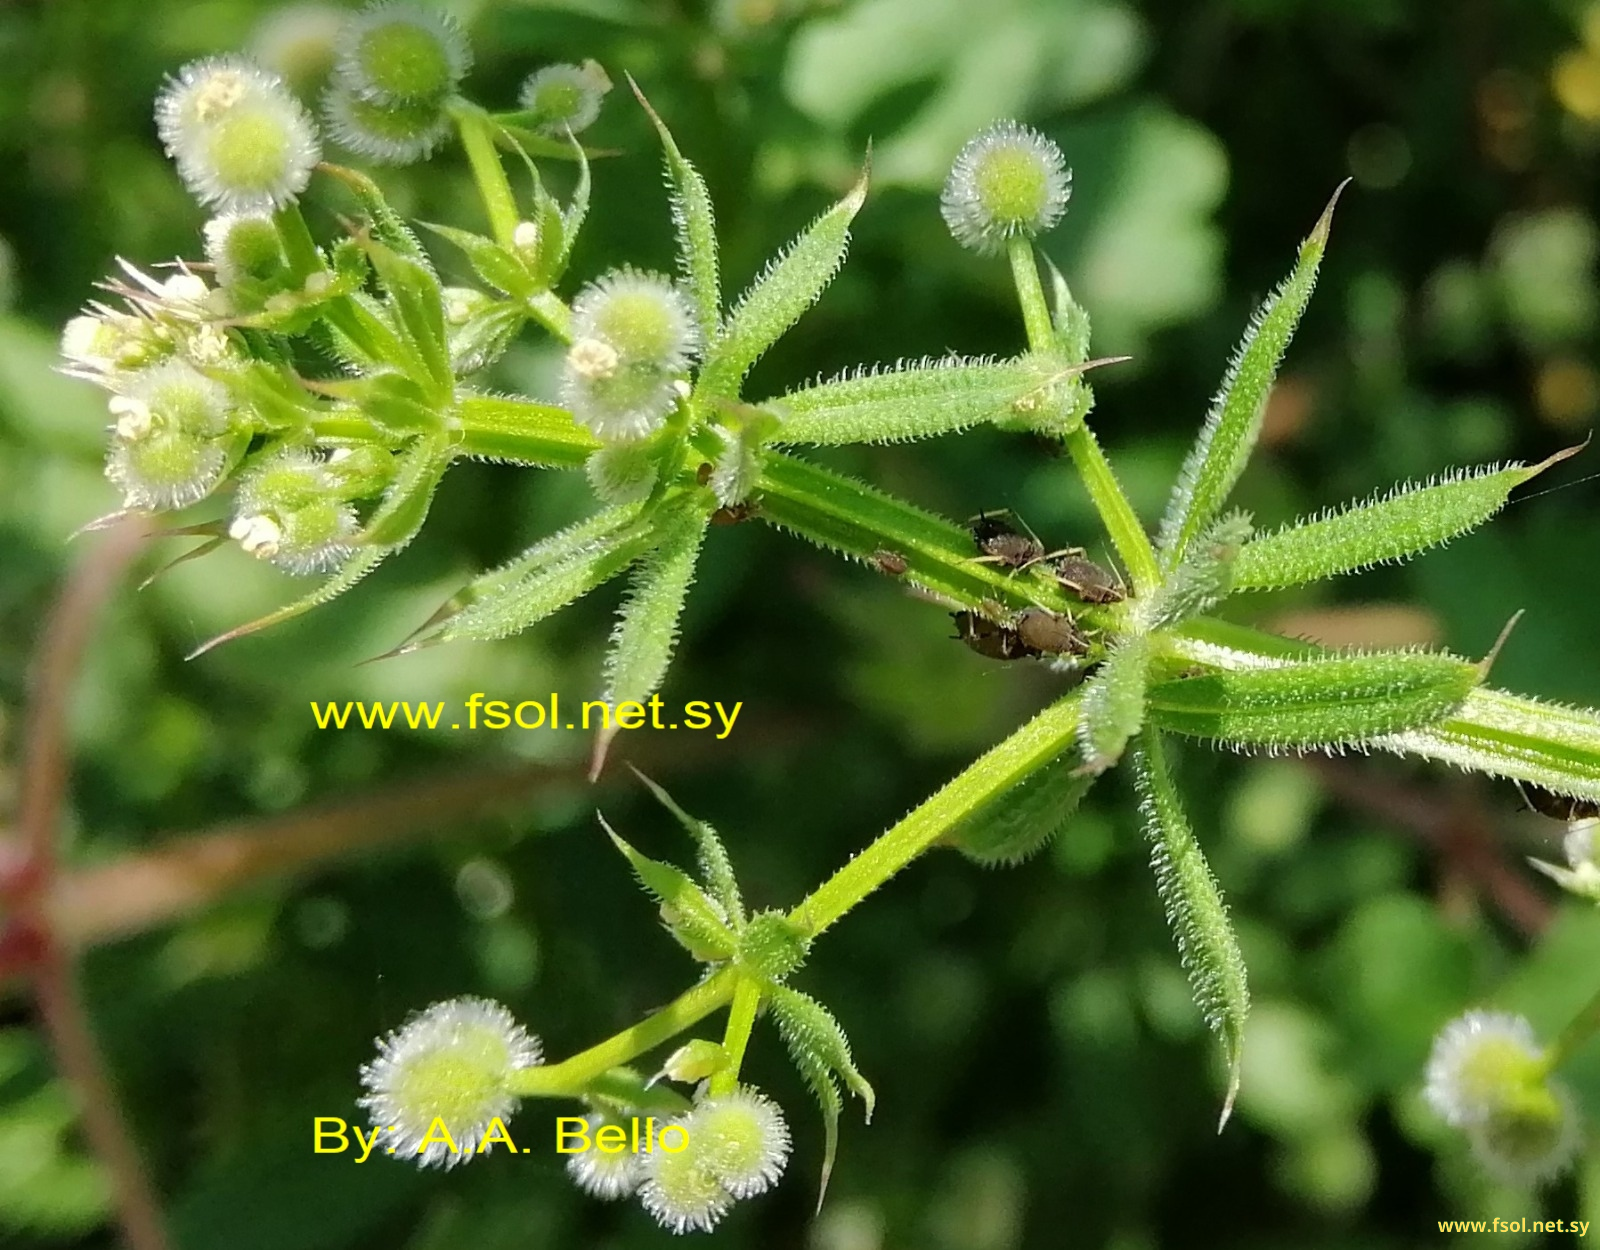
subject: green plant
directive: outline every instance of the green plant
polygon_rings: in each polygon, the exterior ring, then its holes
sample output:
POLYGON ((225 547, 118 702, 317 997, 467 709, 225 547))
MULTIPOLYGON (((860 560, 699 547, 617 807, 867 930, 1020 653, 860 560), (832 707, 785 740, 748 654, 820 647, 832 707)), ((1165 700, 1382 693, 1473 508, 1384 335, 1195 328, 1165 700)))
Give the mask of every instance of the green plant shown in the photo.
MULTIPOLYGON (((470 456, 588 472, 601 510, 471 583, 397 650, 516 634, 616 576, 632 579, 608 660, 608 702, 644 701, 661 685, 711 520, 755 517, 894 577, 955 614, 964 639, 997 659, 1044 658, 1083 683, 990 752, 786 912, 748 912, 717 835, 674 807, 700 854, 698 879, 614 839, 706 977, 672 1004, 615 1037, 557 1064, 540 1065, 517 1026, 489 1007, 472 1030, 434 1028, 473 1009, 441 1004, 398 1033, 367 1077, 378 1114, 431 1162, 495 1141, 492 1122, 520 1097, 584 1098, 601 1118, 654 1110, 701 1125, 739 1096, 742 1058, 765 1007, 825 1114, 831 1168, 844 1086, 871 1108, 872 1095, 831 1012, 789 984, 822 932, 930 847, 947 844, 987 863, 1021 860, 1057 833, 1096 778, 1130 755, 1158 882, 1196 997, 1225 1048, 1231 1108, 1249 999, 1242 956, 1166 759, 1171 735, 1252 751, 1386 750, 1440 760, 1583 799, 1600 800, 1600 719, 1488 689, 1489 662, 1415 651, 1335 653, 1232 625, 1215 615, 1230 596, 1331 577, 1414 555, 1487 521, 1519 485, 1558 460, 1460 473, 1261 535, 1227 503, 1258 438, 1267 394, 1313 289, 1332 223, 1331 203, 1244 337, 1152 542, 1091 431, 1089 317, 1032 241, 1063 212, 1069 186, 1060 152, 1015 123, 984 133, 957 157, 943 208, 959 241, 1008 256, 1028 346, 1007 360, 950 359, 853 374, 761 401, 743 395, 745 374, 821 295, 840 265, 868 187, 865 175, 727 308, 708 189, 659 118, 679 237, 681 281, 619 268, 565 299, 558 294, 589 202, 588 155, 571 135, 606 80, 576 69, 556 104, 532 81, 518 112, 492 115, 455 94, 466 60, 451 31, 382 7, 357 20, 326 107, 336 136, 375 160, 419 160, 453 127, 464 147, 491 229, 428 228, 464 254, 483 287, 445 287, 417 238, 363 173, 317 163, 309 121, 276 79, 228 59, 189 68, 163 98, 162 133, 196 195, 226 212, 206 230, 215 286, 190 267, 163 282, 130 268, 125 312, 101 308, 69 325, 63 348, 73 368, 108 387, 115 430, 108 471, 131 509, 194 507, 234 483, 233 515, 186 527, 298 572, 331 575, 309 595, 206 646, 294 617, 342 593, 418 534, 449 465, 470 456), (1059 441, 1091 496, 1129 580, 1125 588, 1084 558, 970 531, 801 459, 792 449, 952 434, 983 423, 1059 441), (566 345, 563 406, 494 394, 473 382, 530 323, 566 345), (314 168, 353 199, 364 220, 346 239, 319 246, 295 204, 314 168), (626 1066, 728 1006, 723 1040, 680 1049, 663 1069, 670 1079, 707 1083, 695 1101, 649 1086, 626 1066), (533 158, 572 161, 578 175, 568 204, 547 191, 533 158), (385 62, 383 21, 438 52, 430 70, 412 51, 385 62), (519 201, 506 159, 529 188, 519 201)), ((753 1174, 698 1155, 596 1187, 617 1195, 642 1182, 648 1206, 674 1228, 706 1227, 781 1161, 779 1118, 753 1130, 770 1160, 753 1174)), ((1594 1012, 1577 1032, 1504 1077, 1519 1095, 1495 1102, 1498 1128, 1561 1127, 1567 1111, 1543 1088, 1549 1066, 1587 1037, 1594 1012)), ((1572 881, 1592 878, 1592 838, 1573 853, 1572 881)))

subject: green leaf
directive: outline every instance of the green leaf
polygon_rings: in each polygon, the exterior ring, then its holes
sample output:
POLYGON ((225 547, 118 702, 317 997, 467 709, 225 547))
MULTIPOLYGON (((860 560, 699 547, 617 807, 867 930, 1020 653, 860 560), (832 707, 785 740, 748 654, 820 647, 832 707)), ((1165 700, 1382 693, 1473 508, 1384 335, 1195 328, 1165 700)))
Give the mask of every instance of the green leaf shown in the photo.
POLYGON ((540 285, 523 260, 511 249, 502 246, 489 237, 462 229, 422 221, 423 226, 453 244, 463 252, 479 278, 493 288, 516 299, 526 299, 540 289, 540 285))
POLYGON ((600 815, 599 821, 617 848, 628 860, 640 882, 659 903, 663 922, 678 942, 695 958, 703 962, 719 962, 731 958, 737 947, 736 939, 716 905, 683 871, 672 865, 646 857, 622 839, 600 815))
POLYGON ((360 171, 325 162, 320 169, 341 182, 354 194, 371 223, 372 237, 398 254, 432 269, 431 264, 417 237, 406 222, 389 204, 376 182, 360 171))
MULTIPOLYGON (((679 621, 706 530, 708 515, 693 503, 674 514, 656 516, 658 544, 635 572, 627 601, 623 604, 606 659, 606 692, 603 699, 614 709, 627 702, 643 702, 658 688, 665 675, 678 637, 679 621)), ((598 734, 591 769, 591 779, 600 774, 609 745, 619 729, 610 723, 598 734)))
POLYGON ((290 620, 345 593, 391 555, 407 546, 424 524, 432 496, 453 458, 453 452, 444 436, 420 439, 399 457, 395 477, 362 533, 359 546, 342 568, 314 591, 285 606, 213 638, 193 650, 186 658, 193 659, 223 644, 290 620))
POLYGON ((1061 272, 1048 256, 1041 256, 1046 273, 1050 279, 1052 320, 1057 346, 1066 360, 1072 363, 1086 362, 1089 358, 1091 331, 1089 316, 1073 296, 1061 272))
POLYGON ((1153 722, 1168 730, 1238 745, 1283 748, 1327 747, 1364 743, 1381 736, 1427 726, 1450 716, 1482 678, 1482 667, 1447 654, 1410 651, 1391 651, 1337 655, 1268 667, 1213 672, 1161 682, 1149 688, 1148 710, 1153 722))
POLYGON ((634 773, 656 798, 679 822, 696 844, 699 870, 702 878, 735 929, 743 925, 745 914, 741 893, 727 852, 715 830, 711 825, 686 813, 663 788, 635 767, 634 773))
POLYGON ((1024 861, 1048 845, 1064 828, 1093 783, 1093 778, 1073 769, 1068 761, 1076 754, 1069 751, 1035 769, 1012 787, 995 796, 959 821, 941 841, 983 867, 1015 865, 1024 861))
POLYGON ((735 397, 747 371, 780 338, 820 296, 842 265, 848 242, 850 224, 865 200, 869 174, 865 171, 853 189, 773 260, 729 315, 707 353, 697 388, 711 396, 735 397))
POLYGON ((1241 552, 1234 571, 1235 589, 1271 589, 1315 581, 1381 564, 1398 561, 1445 542, 1484 523, 1504 506, 1512 490, 1582 449, 1574 447, 1561 452, 1536 465, 1519 465, 1457 472, 1421 486, 1409 484, 1396 487, 1386 495, 1283 528, 1250 541, 1241 552))
POLYGON ((1189 550, 1181 563, 1151 599, 1146 624, 1149 629, 1165 628, 1208 611, 1226 598, 1234 588, 1236 562, 1253 529, 1249 515, 1240 511, 1225 515, 1209 525, 1189 550))
POLYGON ((1084 371, 1103 361, 1068 365, 1047 356, 1028 354, 1006 362, 956 358, 926 359, 909 366, 859 372, 787 394, 764 405, 783 421, 774 441, 784 444, 833 445, 905 441, 956 432, 987 421, 1023 418, 1031 425, 1038 423, 1042 414, 1059 413, 1073 403, 1072 384, 1084 371))
POLYGON ((530 316, 523 304, 511 301, 497 301, 475 313, 464 323, 449 327, 448 339, 452 373, 460 379, 482 371, 497 361, 521 332, 530 316))
POLYGON ((568 410, 525 400, 470 394, 460 399, 453 413, 463 432, 460 453, 486 459, 554 467, 579 468, 600 445, 589 430, 576 424, 568 410))
POLYGON ((1194 447, 1182 466, 1160 533, 1160 548, 1167 569, 1177 568, 1190 544, 1220 512, 1254 449, 1270 391, 1279 366, 1311 296, 1342 184, 1299 251, 1297 263, 1290 276, 1253 316, 1194 447))
POLYGON ((678 241, 679 262, 699 321, 703 342, 709 344, 714 340, 721 322, 721 300, 719 270, 719 253, 713 208, 706 184, 697 170, 682 154, 669 130, 630 75, 629 84, 652 121, 662 142, 672 194, 671 208, 678 241))
POLYGON ((405 256, 371 239, 364 246, 387 293, 396 328, 401 332, 411 350, 412 360, 392 362, 406 367, 406 371, 427 393, 435 405, 447 402, 453 395, 454 381, 445 326, 442 291, 437 278, 425 264, 405 256))
POLYGON ((865 1120, 870 1124, 876 1094, 854 1065, 848 1040, 836 1019, 822 1004, 802 993, 779 984, 769 987, 772 1010, 780 1033, 793 1062, 818 1101, 824 1117, 825 1149, 818 1201, 820 1210, 837 1153, 839 1116, 843 1106, 837 1083, 840 1079, 865 1105, 865 1120))
POLYGON ((404 645, 397 655, 440 643, 468 640, 491 640, 509 637, 546 618, 627 570, 651 549, 660 536, 638 517, 636 504, 609 510, 547 538, 507 565, 472 582, 447 606, 448 616, 430 623, 431 629, 404 645))
POLYGON ((1127 745, 1143 724, 1151 655, 1150 638, 1144 634, 1127 634, 1116 640, 1109 650, 1105 661, 1084 685, 1079 733, 1079 745, 1085 761, 1080 771, 1093 776, 1106 771, 1120 759, 1127 745))
POLYGON ((1163 905, 1196 1001, 1209 1026, 1221 1039, 1230 1075, 1218 1130, 1228 1121, 1239 1088, 1244 1027, 1250 1004, 1245 965, 1217 883, 1195 838, 1170 777, 1159 732, 1147 726, 1134 753, 1135 780, 1152 852, 1151 861, 1163 905))

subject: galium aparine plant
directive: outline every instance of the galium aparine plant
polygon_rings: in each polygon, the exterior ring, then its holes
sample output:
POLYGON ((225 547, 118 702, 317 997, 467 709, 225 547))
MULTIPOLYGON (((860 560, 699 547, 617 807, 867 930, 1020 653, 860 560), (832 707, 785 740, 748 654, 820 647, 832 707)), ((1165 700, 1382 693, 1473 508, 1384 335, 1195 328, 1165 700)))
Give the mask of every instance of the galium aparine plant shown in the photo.
MULTIPOLYGON (((730 301, 725 298, 713 206, 704 180, 635 86, 663 148, 681 268, 673 278, 617 263, 585 280, 567 274, 591 195, 583 133, 597 118, 611 81, 597 64, 542 67, 527 78, 516 109, 492 113, 460 94, 471 50, 451 20, 399 3, 380 3, 348 18, 320 113, 336 146, 374 164, 421 161, 454 136, 464 152, 490 229, 423 223, 427 235, 460 253, 476 285, 444 286, 423 243, 363 172, 325 161, 314 115, 275 74, 238 56, 207 59, 178 70, 157 101, 156 127, 184 182, 206 210, 202 255, 159 279, 127 262, 62 336, 67 371, 107 391, 107 477, 129 511, 184 514, 184 529, 320 582, 298 600, 199 649, 299 616, 343 593, 415 538, 452 463, 474 457, 587 474, 597 500, 593 514, 471 582, 395 651, 516 635, 612 579, 629 579, 605 666, 607 700, 646 700, 664 680, 712 519, 757 519, 875 570, 955 615, 961 641, 999 662, 1036 660, 1076 674, 1076 685, 789 909, 749 909, 719 836, 646 780, 694 846, 694 874, 609 835, 702 975, 683 995, 622 1034, 553 1064, 503 1006, 467 997, 433 1005, 384 1039, 360 1077, 372 1122, 424 1166, 472 1159, 523 1099, 576 1100, 594 1130, 641 1112, 685 1127, 688 1150, 571 1161, 572 1179, 600 1200, 633 1196, 670 1230, 703 1230, 780 1179, 791 1145, 783 1111, 741 1077, 756 1023, 768 1019, 823 1112, 826 1184, 846 1093, 874 1106, 841 1025, 823 1003, 792 985, 822 933, 930 848, 952 847, 983 865, 1021 862, 1060 832, 1097 778, 1125 762, 1132 771, 1155 877, 1185 971, 1225 1057, 1224 1121, 1237 1091, 1250 1000, 1243 956, 1199 835, 1185 814, 1172 742, 1187 738, 1245 752, 1390 751, 1510 779, 1588 804, 1600 801, 1600 716, 1491 689, 1490 660, 1419 650, 1333 651, 1226 623, 1216 614, 1230 599, 1404 560, 1487 522, 1517 488, 1561 459, 1464 469, 1263 533, 1228 501, 1259 438, 1267 394, 1314 288, 1333 224, 1333 202, 1313 224, 1285 280, 1254 316, 1201 425, 1153 541, 1094 436, 1090 318, 1037 243, 1065 213, 1071 184, 1064 153, 1047 137, 1017 122, 998 122, 956 153, 939 208, 957 244, 1008 259, 1027 343, 1005 359, 945 357, 861 369, 769 397, 745 394, 748 371, 818 300, 843 262, 868 172, 730 301), (1058 442, 1094 503, 1127 582, 1085 558, 967 529, 806 460, 804 448, 946 436, 986 424, 1058 442), (515 338, 531 330, 563 346, 561 394, 540 399, 499 394, 484 375, 515 338), (299 211, 302 195, 326 196, 355 228, 319 241, 299 211), (651 1081, 631 1065, 726 1009, 722 1037, 683 1040, 651 1081), (565 161, 577 174, 565 204, 544 187, 537 161, 565 161), (532 189, 517 195, 507 155, 532 189)), ((1575 1104, 1553 1073, 1600 1025, 1594 1005, 1546 1048, 1521 1019, 1479 1010, 1443 1027, 1426 1074, 1426 1099, 1499 1176, 1536 1184, 1561 1169, 1579 1130, 1575 1104)), ((1564 866, 1543 867, 1575 896, 1597 899, 1593 811, 1573 815, 1564 866)))

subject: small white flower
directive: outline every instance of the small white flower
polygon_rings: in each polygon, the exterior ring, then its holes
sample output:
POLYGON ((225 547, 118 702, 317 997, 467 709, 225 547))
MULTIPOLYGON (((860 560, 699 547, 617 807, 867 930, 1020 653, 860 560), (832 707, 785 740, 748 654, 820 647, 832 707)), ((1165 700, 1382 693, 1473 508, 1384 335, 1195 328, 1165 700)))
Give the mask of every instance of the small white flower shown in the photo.
POLYGON ((540 231, 536 222, 525 220, 519 222, 513 231, 513 247, 518 251, 530 256, 536 253, 540 242, 540 231))
POLYGON ((611 89, 611 81, 599 64, 591 60, 582 64, 553 64, 536 71, 526 79, 521 88, 519 98, 523 109, 537 115, 539 129, 558 137, 569 131, 576 134, 590 126, 599 116, 605 94, 611 89))
POLYGON ((184 67, 164 88, 155 105, 158 132, 183 181, 202 203, 226 213, 261 213, 273 211, 296 199, 305 188, 321 154, 311 117, 277 76, 240 57, 229 56, 196 61, 184 67))
POLYGON ((150 408, 144 401, 129 396, 113 395, 108 402, 109 414, 115 418, 114 429, 118 437, 131 442, 148 436, 153 429, 154 423, 150 408))
POLYGON ((378 1042, 379 1057, 360 1068, 360 1079, 368 1092, 358 1100, 377 1128, 384 1130, 397 1158, 415 1158, 421 1166, 452 1166, 471 1158, 496 1122, 512 1114, 520 1100, 509 1088, 513 1073, 541 1062, 540 1041, 518 1025, 506 1007, 485 999, 465 997, 436 1003, 378 1042))
POLYGON ((732 1093, 700 1101, 684 1120, 693 1152, 734 1198, 743 1199, 763 1193, 779 1181, 790 1153, 791 1141, 787 1124, 779 1105, 753 1089, 742 1087, 732 1093))
POLYGON ((601 1151, 593 1138, 600 1128, 617 1123, 603 1114, 596 1113, 585 1116, 592 1146, 568 1157, 566 1166, 570 1177, 587 1194, 605 1202, 629 1196, 637 1189, 643 1174, 643 1158, 629 1147, 614 1153, 601 1151))
POLYGON ((1527 1019, 1505 1013, 1473 1010, 1450 1022, 1437 1034, 1425 1072, 1424 1096, 1432 1108, 1452 1127, 1463 1128, 1485 1122, 1493 1112, 1517 1097, 1530 1078, 1541 1079, 1542 1051, 1527 1019))
POLYGON ((593 338, 584 338, 576 341, 569 350, 567 360, 568 366, 578 377, 591 382, 611 378, 617 371, 620 361, 619 353, 606 342, 593 338))
POLYGON ((174 275, 162 282, 161 297, 165 303, 204 307, 211 290, 199 275, 186 271, 174 275))
POLYGON ((1014 121, 1002 121, 983 131, 964 146, 955 159, 941 197, 941 211, 949 230, 962 246, 984 253, 998 253, 1014 237, 1032 237, 1053 227, 1063 215, 1070 195, 1071 176, 1059 147, 1038 132, 1014 121))
POLYGON ((235 518, 229 529, 229 536, 240 544, 245 552, 261 559, 269 559, 277 554, 282 537, 282 530, 272 518, 264 515, 235 518))
POLYGON ((712 1231, 735 1201, 727 1189, 706 1166, 691 1137, 683 1150, 672 1152, 662 1147, 662 1134, 673 1128, 684 1129, 685 1121, 677 1118, 658 1131, 656 1147, 643 1161, 643 1181, 638 1192, 642 1205, 657 1221, 672 1232, 712 1231))
POLYGON ((183 349, 185 356, 194 364, 207 366, 221 364, 233 355, 233 346, 226 333, 218 327, 209 324, 200 326, 184 340, 183 349))
POLYGON ((427 101, 437 102, 455 90, 471 65, 471 50, 462 31, 453 18, 441 13, 394 0, 369 5, 346 23, 337 42, 338 75, 362 99, 389 106, 427 101))

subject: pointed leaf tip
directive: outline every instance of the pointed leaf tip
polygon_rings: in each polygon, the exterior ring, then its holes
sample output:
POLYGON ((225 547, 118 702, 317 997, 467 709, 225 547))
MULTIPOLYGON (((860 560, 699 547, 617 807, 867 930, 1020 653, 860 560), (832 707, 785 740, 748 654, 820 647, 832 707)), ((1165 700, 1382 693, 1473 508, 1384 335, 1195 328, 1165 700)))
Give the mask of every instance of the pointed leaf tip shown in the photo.
POLYGON ((1235 1044, 1229 1057, 1229 1081, 1219 1119, 1217 1129, 1219 1135, 1223 1132, 1233 1113, 1241 1084, 1242 1046, 1235 1044))
POLYGON ((1525 614, 1526 609, 1518 609, 1506 623, 1488 652, 1477 666, 1481 680, 1486 680, 1494 664, 1513 631, 1525 614))
POLYGON ((1333 217, 1337 206, 1344 192, 1354 179, 1347 176, 1336 188, 1307 240, 1308 245, 1324 248, 1330 236, 1333 217))

